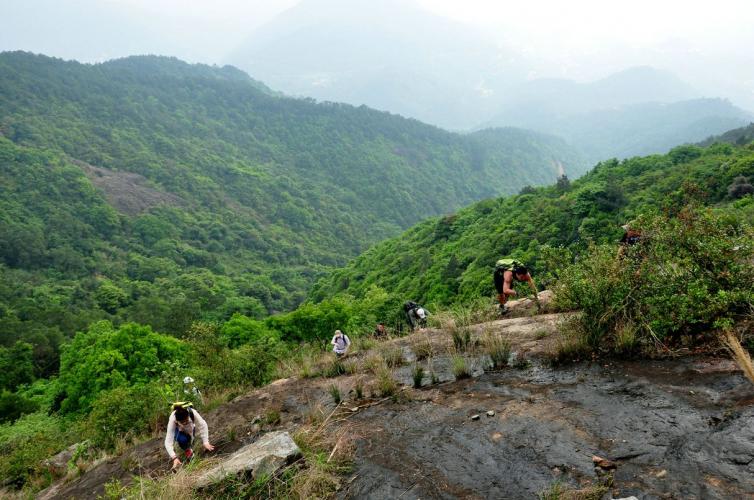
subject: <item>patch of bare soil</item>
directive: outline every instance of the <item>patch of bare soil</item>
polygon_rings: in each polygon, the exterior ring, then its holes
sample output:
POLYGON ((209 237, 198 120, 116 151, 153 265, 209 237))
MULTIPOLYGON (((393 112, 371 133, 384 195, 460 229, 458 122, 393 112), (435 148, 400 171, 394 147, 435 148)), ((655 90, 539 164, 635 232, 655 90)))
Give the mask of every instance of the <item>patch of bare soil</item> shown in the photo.
POLYGON ((135 173, 115 171, 91 165, 78 160, 72 160, 73 163, 81 168, 92 183, 96 187, 102 192, 109 203, 115 208, 124 214, 132 216, 137 215, 158 205, 184 205, 182 199, 175 195, 149 187, 149 181, 144 177, 135 173))

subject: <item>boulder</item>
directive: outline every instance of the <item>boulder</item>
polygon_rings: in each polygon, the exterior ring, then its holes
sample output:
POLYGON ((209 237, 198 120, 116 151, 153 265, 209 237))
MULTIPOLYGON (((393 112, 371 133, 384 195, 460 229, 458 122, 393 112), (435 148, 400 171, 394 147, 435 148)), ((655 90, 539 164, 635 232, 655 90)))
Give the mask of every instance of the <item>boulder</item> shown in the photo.
POLYGON ((87 442, 74 444, 50 458, 43 461, 43 466, 55 476, 62 476, 67 472, 68 464, 71 460, 80 446, 86 446, 87 442))
POLYGON ((282 467, 290 462, 301 454, 300 450, 288 433, 280 430, 263 435, 256 441, 240 449, 220 463, 210 469, 203 472, 195 479, 194 488, 204 488, 221 481, 227 477, 250 473, 253 479, 272 474, 282 467))

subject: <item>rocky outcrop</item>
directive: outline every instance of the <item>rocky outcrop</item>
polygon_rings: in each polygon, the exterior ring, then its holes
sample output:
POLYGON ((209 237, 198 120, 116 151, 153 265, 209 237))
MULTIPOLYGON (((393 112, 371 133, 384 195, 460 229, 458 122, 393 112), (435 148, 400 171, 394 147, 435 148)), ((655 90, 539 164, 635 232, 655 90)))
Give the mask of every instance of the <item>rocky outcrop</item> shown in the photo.
POLYGON ((194 484, 195 488, 205 488, 223 480, 229 476, 236 476, 242 474, 249 474, 255 479, 259 477, 272 474, 285 465, 289 463, 301 454, 300 450, 291 437, 287 432, 276 431, 265 434, 253 443, 245 446, 217 465, 198 476, 194 484))

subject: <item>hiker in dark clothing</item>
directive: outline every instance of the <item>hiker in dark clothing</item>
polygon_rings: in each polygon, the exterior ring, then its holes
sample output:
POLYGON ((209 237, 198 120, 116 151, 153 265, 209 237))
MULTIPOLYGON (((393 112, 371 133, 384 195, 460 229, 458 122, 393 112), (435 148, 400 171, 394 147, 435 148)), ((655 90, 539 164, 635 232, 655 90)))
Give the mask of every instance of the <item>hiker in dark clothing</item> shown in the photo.
POLYGON ((422 328, 426 326, 426 321, 429 314, 428 311, 413 301, 407 301, 404 305, 404 311, 411 331, 418 327, 422 328))
POLYGON ((536 286, 527 268, 521 263, 514 259, 501 259, 496 262, 493 278, 495 287, 498 294, 499 312, 502 315, 507 313, 508 309, 506 303, 509 297, 517 295, 516 291, 512 289, 513 280, 521 282, 527 282, 533 293, 538 309, 541 309, 536 286))

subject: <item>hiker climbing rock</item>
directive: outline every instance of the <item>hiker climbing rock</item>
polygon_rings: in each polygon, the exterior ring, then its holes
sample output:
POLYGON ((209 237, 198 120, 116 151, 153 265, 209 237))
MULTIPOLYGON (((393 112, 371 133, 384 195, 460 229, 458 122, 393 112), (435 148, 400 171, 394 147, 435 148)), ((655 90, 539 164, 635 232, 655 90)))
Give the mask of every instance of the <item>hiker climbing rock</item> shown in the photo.
POLYGON ((333 346, 333 351, 336 355, 336 357, 341 357, 345 355, 347 351, 350 346, 351 342, 347 335, 340 331, 341 330, 336 330, 333 338, 331 342, 333 346))
POLYGON ((426 326, 427 318, 429 314, 427 310, 418 304, 412 301, 407 301, 404 305, 404 310, 409 326, 412 331, 418 327, 422 328, 426 326))
POLYGON ((182 464, 182 462, 175 452, 174 447, 175 441, 184 452, 186 462, 190 461, 193 455, 192 443, 197 430, 202 441, 204 448, 208 451, 214 450, 214 446, 209 442, 208 429, 207 423, 193 407, 192 403, 188 402, 177 402, 172 405, 172 412, 169 418, 164 445, 171 459, 173 470, 182 464))
POLYGON ((501 259, 496 262, 493 278, 495 287, 498 294, 499 312, 502 315, 507 313, 508 309, 506 303, 511 296, 516 296, 517 292, 512 287, 513 280, 521 282, 527 282, 531 290, 538 309, 542 308, 539 300, 536 286, 526 266, 520 262, 514 259, 507 258, 501 259))

